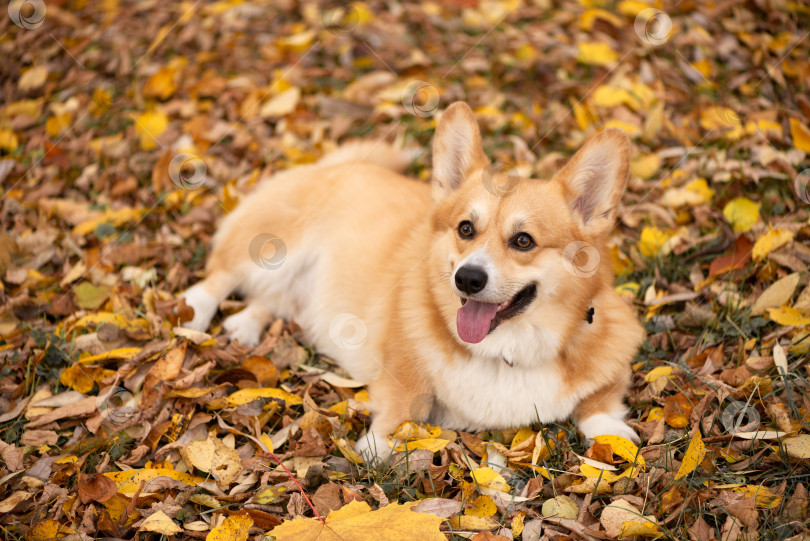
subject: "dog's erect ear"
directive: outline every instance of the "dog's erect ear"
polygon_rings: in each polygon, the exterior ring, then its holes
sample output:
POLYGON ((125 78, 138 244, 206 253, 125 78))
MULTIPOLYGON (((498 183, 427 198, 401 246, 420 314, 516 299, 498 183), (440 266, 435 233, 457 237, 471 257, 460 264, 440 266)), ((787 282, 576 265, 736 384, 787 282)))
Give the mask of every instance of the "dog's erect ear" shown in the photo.
POLYGON ((616 128, 611 128, 594 135, 585 144, 555 177, 562 184, 565 196, 572 211, 579 221, 585 232, 596 237, 603 236, 611 231, 615 223, 618 205, 627 183, 629 167, 630 141, 624 132, 616 128))
POLYGON ((455 102, 447 108, 438 123, 433 142, 433 190, 434 198, 440 198, 457 188, 467 176, 477 169, 483 169, 488 164, 483 151, 479 128, 473 112, 465 102, 455 102))

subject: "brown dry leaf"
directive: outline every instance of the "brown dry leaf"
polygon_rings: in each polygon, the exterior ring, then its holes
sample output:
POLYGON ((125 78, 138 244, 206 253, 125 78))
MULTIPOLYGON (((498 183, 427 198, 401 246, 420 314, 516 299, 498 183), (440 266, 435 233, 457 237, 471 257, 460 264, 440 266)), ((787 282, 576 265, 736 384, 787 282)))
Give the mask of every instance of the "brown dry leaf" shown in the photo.
POLYGON ((438 528, 444 519, 428 513, 416 513, 411 510, 417 502, 403 504, 393 503, 374 511, 364 502, 352 501, 339 510, 330 512, 323 523, 315 519, 307 518, 299 518, 292 521, 287 521, 273 529, 270 533, 278 541, 305 541, 309 540, 328 541, 337 541, 348 539, 359 541, 377 541, 384 539, 391 541, 444 541, 445 537, 438 528))
POLYGON ((183 341, 178 346, 171 350, 163 357, 156 362, 148 372, 153 376, 159 380, 164 381, 172 381, 180 374, 186 354, 187 342, 183 341))
POLYGON ((81 501, 86 504, 94 501, 96 502, 103 503, 111 499, 117 492, 117 486, 115 482, 108 477, 101 474, 93 474, 91 475, 80 473, 78 481, 78 493, 81 501))

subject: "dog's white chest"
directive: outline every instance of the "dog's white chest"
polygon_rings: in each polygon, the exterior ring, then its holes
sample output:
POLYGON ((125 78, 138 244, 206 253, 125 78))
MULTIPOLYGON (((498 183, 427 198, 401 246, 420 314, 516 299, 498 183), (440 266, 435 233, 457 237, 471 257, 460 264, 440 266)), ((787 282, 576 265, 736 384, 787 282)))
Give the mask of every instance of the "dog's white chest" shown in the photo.
POLYGON ((546 423, 567 418, 572 412, 580 396, 565 386, 560 375, 551 363, 531 369, 517 366, 511 367, 505 363, 483 358, 474 358, 469 360, 462 360, 437 368, 437 391, 439 406, 431 416, 431 421, 452 428, 501 428, 527 425, 536 422, 546 423))

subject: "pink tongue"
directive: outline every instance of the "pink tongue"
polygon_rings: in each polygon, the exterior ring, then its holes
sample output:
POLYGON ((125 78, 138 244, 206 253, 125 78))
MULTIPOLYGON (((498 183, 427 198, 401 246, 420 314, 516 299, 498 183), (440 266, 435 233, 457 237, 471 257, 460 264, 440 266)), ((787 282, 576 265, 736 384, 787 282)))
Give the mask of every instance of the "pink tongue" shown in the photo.
POLYGON ((491 322, 497 312, 498 304, 478 302, 470 299, 457 311, 457 328, 459 336, 463 341, 470 343, 479 343, 485 338, 489 331, 491 322))

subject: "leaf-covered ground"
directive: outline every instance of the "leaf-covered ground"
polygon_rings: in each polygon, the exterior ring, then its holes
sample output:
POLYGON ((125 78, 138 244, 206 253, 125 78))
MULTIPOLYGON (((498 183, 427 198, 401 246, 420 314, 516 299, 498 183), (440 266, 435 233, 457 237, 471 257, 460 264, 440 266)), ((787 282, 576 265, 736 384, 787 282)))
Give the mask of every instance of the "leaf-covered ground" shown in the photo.
MULTIPOLYGON (((13 0, 0 16, 0 195, 0 528, 5 539, 178 537, 195 538, 363 539, 600 539, 634 535, 683 539, 798 539, 808 535, 810 290, 808 286, 810 193, 809 8, 800 1, 663 2, 567 0, 327 3, 267 0, 204 2, 13 0), (360 465, 350 446, 368 424, 367 393, 304 342, 294 322, 276 321, 253 352, 226 339, 216 319, 210 336, 177 329, 177 318, 188 316, 175 297, 199 278, 215 225, 259 180, 277 171, 315 160, 344 140, 367 137, 427 148, 440 110, 459 98, 470 102, 479 117, 488 153, 500 168, 543 178, 559 167, 590 133, 616 125, 632 136, 637 150, 611 253, 617 287, 647 326, 648 337, 635 360, 630 419, 643 438, 640 449, 614 437, 588 445, 569 423, 473 434, 426 426, 403 427, 412 448, 378 471, 360 465)), ((428 151, 415 161, 409 173, 425 182, 430 176, 428 151)), ((221 306, 227 315, 242 306, 233 298, 221 306)))

